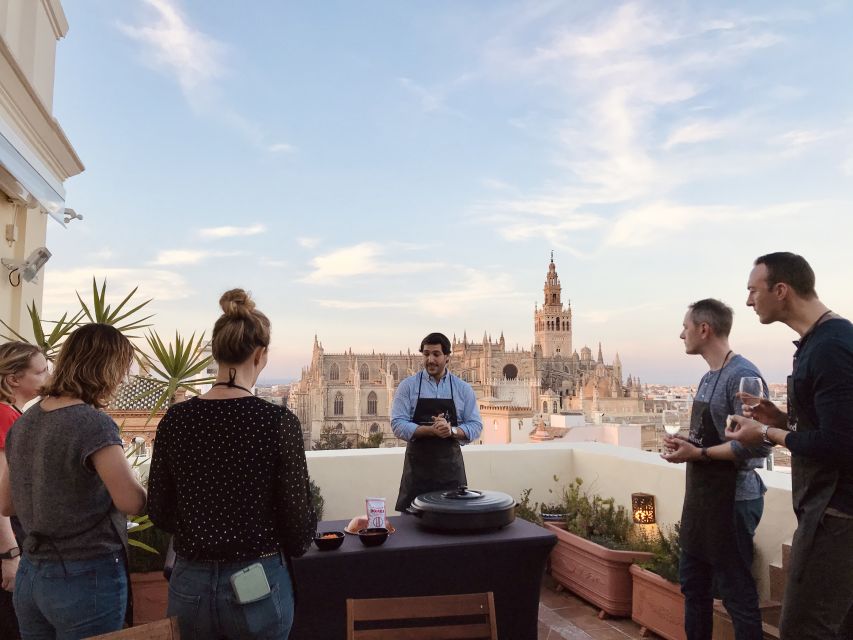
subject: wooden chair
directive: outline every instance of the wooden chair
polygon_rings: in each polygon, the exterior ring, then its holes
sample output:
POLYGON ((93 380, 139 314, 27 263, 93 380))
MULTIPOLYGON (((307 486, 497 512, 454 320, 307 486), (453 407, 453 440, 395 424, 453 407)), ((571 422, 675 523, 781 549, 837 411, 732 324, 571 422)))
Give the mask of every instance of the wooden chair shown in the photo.
POLYGON ((180 640, 177 617, 169 618, 146 624, 127 628, 123 630, 100 635, 88 638, 91 640, 180 640))
POLYGON ((347 599, 347 640, 435 640, 480 639, 497 640, 493 592, 482 593, 434 596, 364 599, 347 599))

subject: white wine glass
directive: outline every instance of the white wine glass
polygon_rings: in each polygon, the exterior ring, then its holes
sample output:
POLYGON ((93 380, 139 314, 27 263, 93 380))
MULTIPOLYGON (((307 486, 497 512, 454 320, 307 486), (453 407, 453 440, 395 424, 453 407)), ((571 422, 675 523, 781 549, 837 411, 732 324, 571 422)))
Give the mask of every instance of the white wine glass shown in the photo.
POLYGON ((665 431, 670 435, 675 435, 679 433, 681 427, 680 422, 680 416, 678 410, 664 410, 662 413, 662 420, 665 431))
POLYGON ((767 390, 763 380, 759 377, 742 377, 740 380, 739 390, 741 394, 741 400, 743 404, 751 409, 755 408, 760 404, 761 400, 768 397, 767 390))

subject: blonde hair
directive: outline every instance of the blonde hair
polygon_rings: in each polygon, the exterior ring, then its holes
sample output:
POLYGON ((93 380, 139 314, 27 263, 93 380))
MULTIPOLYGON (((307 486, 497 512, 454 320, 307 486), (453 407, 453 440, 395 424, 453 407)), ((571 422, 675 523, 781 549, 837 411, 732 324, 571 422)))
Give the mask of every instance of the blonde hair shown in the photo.
POLYGON ((43 389, 45 395, 74 397, 98 408, 107 407, 110 399, 129 371, 134 355, 134 349, 129 340, 114 327, 106 324, 93 323, 84 325, 73 332, 64 343, 55 364, 54 372, 43 389))
POLYGON ((15 394, 7 380, 7 376, 21 373, 30 367, 32 358, 39 354, 45 354, 39 346, 17 341, 11 341, 0 345, 0 401, 9 404, 15 404, 15 394))
POLYGON ((213 329, 211 346, 213 358, 218 362, 229 364, 239 364, 247 360, 258 347, 267 348, 270 342, 270 322, 266 315, 255 308, 255 304, 248 293, 242 289, 232 289, 224 293, 218 302, 224 313, 216 322, 213 329))

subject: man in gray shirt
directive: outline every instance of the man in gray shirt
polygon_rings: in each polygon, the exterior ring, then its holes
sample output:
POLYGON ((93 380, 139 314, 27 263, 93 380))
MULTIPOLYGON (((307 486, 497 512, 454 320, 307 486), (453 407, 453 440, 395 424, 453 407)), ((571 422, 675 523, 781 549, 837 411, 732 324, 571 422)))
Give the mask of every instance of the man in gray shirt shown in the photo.
POLYGON ((681 336, 687 354, 703 356, 710 370, 702 377, 692 406, 689 437, 668 436, 665 441, 666 452, 661 457, 672 463, 687 462, 687 480, 681 524, 680 583, 685 599, 685 628, 688 640, 710 640, 712 636, 714 591, 716 587, 731 618, 738 640, 759 640, 763 638, 757 588, 751 572, 754 532, 763 512, 763 495, 766 490, 755 469, 761 466, 770 449, 768 445, 749 448, 725 438, 726 421, 729 414, 742 414, 742 402, 737 397, 741 377, 762 377, 757 368, 750 362, 730 349, 728 340, 733 318, 732 309, 718 300, 706 299, 690 305, 684 319, 681 336))

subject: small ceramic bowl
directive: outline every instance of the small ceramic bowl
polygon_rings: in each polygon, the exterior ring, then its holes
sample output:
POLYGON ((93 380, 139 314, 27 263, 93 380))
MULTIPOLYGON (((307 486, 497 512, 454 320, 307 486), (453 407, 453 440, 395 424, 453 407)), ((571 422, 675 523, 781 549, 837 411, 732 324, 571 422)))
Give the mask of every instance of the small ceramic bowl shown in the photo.
POLYGON ((381 528, 368 528, 359 530, 358 534, 361 541, 367 547, 379 546, 385 542, 389 533, 388 529, 379 527, 381 528))
POLYGON ((318 549, 322 551, 326 551, 338 549, 343 544, 344 538, 344 533, 340 531, 327 531, 323 532, 318 532, 314 538, 314 542, 318 549))

